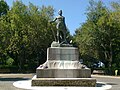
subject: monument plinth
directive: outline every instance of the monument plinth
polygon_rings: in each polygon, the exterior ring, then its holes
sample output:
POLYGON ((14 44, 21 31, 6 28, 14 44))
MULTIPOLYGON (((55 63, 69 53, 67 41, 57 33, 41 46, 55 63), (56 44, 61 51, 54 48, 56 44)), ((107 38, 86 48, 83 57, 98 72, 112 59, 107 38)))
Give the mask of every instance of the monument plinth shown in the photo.
POLYGON ((47 60, 45 64, 41 66, 36 69, 36 77, 39 78, 89 78, 91 77, 91 73, 90 69, 86 68, 87 69, 83 69, 82 66, 84 65, 80 64, 79 59, 79 53, 77 48, 73 47, 51 47, 47 49, 47 60), (48 68, 45 68, 46 67, 48 68))
POLYGON ((57 21, 57 26, 56 24, 57 32, 57 36, 51 45, 51 47, 47 49, 47 59, 45 63, 39 66, 36 70, 36 75, 32 80, 32 86, 83 86, 92 87, 96 85, 96 79, 91 78, 91 70, 84 65, 79 62, 79 55, 78 48, 72 47, 72 45, 68 44, 66 40, 66 32, 65 17, 62 16, 62 10, 59 11, 59 16, 55 18, 52 22, 57 21))
POLYGON ((82 65, 79 61, 79 53, 77 48, 73 47, 51 47, 47 49, 47 60, 44 64, 39 66, 36 70, 36 75, 32 80, 32 86, 55 86, 53 85, 60 86, 95 86, 96 84, 96 80, 92 78, 91 77, 91 71, 89 68, 85 67, 82 67, 85 65, 82 65))

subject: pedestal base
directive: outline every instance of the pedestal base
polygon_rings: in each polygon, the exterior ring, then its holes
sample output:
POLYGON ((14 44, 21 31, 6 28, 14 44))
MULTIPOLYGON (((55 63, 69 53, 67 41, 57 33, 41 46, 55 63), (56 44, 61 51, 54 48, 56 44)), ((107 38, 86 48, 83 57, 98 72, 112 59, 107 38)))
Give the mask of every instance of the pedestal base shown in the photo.
POLYGON ((90 87, 95 87, 96 85, 96 79, 92 78, 36 78, 36 77, 35 75, 32 79, 32 86, 75 86, 90 87))
POLYGON ((73 47, 52 47, 47 49, 47 61, 43 64, 39 66, 36 70, 36 75, 32 80, 32 86, 82 86, 91 87, 95 87, 96 83, 96 79, 91 78, 91 70, 83 65, 79 62, 79 53, 77 48, 73 47))
POLYGON ((36 77, 39 78, 91 78, 91 70, 89 69, 52 69, 46 68, 48 69, 42 69, 38 67, 36 71, 36 77))

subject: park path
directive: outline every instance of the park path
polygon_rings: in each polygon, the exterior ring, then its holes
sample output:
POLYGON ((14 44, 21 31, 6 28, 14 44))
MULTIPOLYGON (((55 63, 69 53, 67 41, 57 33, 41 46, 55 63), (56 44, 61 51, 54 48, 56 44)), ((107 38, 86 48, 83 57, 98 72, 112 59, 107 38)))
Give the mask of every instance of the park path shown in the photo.
POLYGON ((0 74, 0 90, 26 90, 24 89, 20 89, 13 86, 13 83, 16 81, 22 80, 26 80, 30 79, 35 75, 33 74, 0 74))
POLYGON ((92 77, 97 79, 97 81, 101 82, 105 82, 107 84, 112 85, 112 88, 109 90, 120 90, 120 76, 107 76, 103 75, 105 76, 101 75, 92 75, 92 77))
MULTIPOLYGON (((33 73, 31 74, 0 74, 0 90, 26 90, 24 89, 20 89, 13 86, 13 83, 16 81, 23 80, 27 80, 32 78, 35 74, 33 73)), ((92 75, 92 78, 96 78, 98 82, 104 82, 110 85, 112 85, 112 88, 109 90, 120 90, 120 77, 114 76, 110 76, 96 75, 92 75)))

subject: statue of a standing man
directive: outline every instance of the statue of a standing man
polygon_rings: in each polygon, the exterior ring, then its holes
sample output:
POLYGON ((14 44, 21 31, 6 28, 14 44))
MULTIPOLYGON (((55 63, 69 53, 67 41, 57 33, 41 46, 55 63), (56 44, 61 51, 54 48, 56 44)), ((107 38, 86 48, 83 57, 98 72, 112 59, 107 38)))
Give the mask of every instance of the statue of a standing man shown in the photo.
POLYGON ((57 41, 58 43, 62 43, 66 42, 66 31, 67 31, 65 23, 65 18, 66 17, 62 16, 62 10, 58 10, 60 11, 58 12, 59 16, 58 16, 52 21, 51 20, 51 24, 53 22, 56 22, 58 24, 56 25, 57 31, 57 41))

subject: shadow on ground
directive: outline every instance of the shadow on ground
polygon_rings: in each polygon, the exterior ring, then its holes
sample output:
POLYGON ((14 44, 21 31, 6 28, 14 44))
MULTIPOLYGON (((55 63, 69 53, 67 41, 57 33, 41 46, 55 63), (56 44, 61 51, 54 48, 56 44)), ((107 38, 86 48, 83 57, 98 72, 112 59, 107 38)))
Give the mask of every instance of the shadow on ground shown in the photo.
POLYGON ((25 80, 29 80, 29 78, 0 78, 0 81, 14 81, 25 80))
POLYGON ((113 83, 108 83, 106 84, 113 85, 117 85, 119 84, 113 83))
POLYGON ((101 87, 106 84, 100 83, 96 83, 96 87, 101 87))
POLYGON ((117 85, 119 84, 111 83, 106 83, 106 84, 102 83, 96 83, 96 87, 101 87, 105 85, 107 85, 105 84, 110 85, 117 85))

